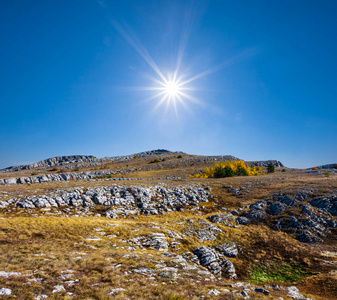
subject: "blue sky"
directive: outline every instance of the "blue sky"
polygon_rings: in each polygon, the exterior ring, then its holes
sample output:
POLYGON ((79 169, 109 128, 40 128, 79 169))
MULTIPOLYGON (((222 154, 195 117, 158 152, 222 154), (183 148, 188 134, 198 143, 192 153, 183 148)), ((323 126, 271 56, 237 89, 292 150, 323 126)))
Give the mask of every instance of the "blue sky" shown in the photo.
POLYGON ((205 1, 161 0, 131 1, 85 0, 25 1, 0 1, 0 80, 1 93, 0 126, 0 167, 28 163, 59 155, 88 154, 100 157, 128 154, 160 148, 196 154, 213 155, 230 154, 246 160, 279 159, 288 167, 307 167, 328 163, 337 163, 337 40, 337 1, 231 1, 215 0, 205 1), (155 109, 161 98, 153 98, 157 92, 146 88, 160 86, 153 79, 161 80, 153 67, 153 61, 164 77, 171 76, 176 69, 178 56, 181 60, 178 76, 184 76, 185 80, 200 75, 196 80, 186 84, 188 97, 178 101, 175 109, 172 101, 165 101, 155 109))

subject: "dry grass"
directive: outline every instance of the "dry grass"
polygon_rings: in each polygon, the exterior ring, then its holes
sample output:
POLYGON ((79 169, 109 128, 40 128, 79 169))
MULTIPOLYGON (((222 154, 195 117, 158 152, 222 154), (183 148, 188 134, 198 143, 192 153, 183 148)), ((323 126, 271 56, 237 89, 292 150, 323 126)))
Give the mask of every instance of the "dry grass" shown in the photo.
MULTIPOLYGON (((198 216, 193 212, 188 212, 181 213, 171 213, 161 216, 140 216, 136 219, 109 220, 97 217, 80 218, 28 217, 17 217, 0 219, 0 269, 9 272, 21 272, 28 275, 8 279, 0 278, 0 283, 12 289, 14 294, 19 295, 16 299, 28 299, 39 293, 45 293, 50 294, 56 284, 65 284, 65 280, 60 279, 64 270, 73 270, 74 277, 80 281, 71 287, 66 287, 67 291, 76 294, 76 299, 108 299, 108 294, 112 288, 121 287, 127 289, 124 293, 117 295, 115 299, 172 299, 166 297, 182 297, 179 299, 198 299, 198 295, 205 295, 208 300, 207 292, 213 288, 219 289, 228 287, 228 281, 205 281, 192 271, 180 278, 172 279, 167 279, 159 277, 152 281, 141 275, 132 273, 133 268, 148 268, 155 271, 157 263, 165 261, 168 266, 175 266, 168 258, 158 255, 158 251, 149 249, 145 251, 136 249, 132 251, 127 249, 128 244, 122 241, 154 232, 166 233, 167 228, 181 234, 189 225, 188 219, 193 219, 195 224, 199 227, 197 220, 201 219, 205 220, 207 216, 198 216), (41 282, 28 284, 29 279, 42 277, 41 282), (97 241, 86 239, 97 235, 101 239, 97 241), (117 224, 119 226, 106 226, 107 222, 117 224), (104 234, 100 234, 97 228, 101 228, 104 234)), ((272 232, 268 227, 252 226, 241 229, 228 228, 220 224, 218 227, 222 229, 224 233, 219 235, 216 241, 199 242, 195 237, 185 237, 176 253, 182 253, 203 245, 213 246, 228 241, 235 241, 242 247, 239 257, 232 260, 236 267, 240 279, 244 280, 248 276, 249 266, 256 264, 266 264, 270 261, 296 262, 312 268, 315 266, 315 256, 297 242, 285 234, 272 232)), ((50 299, 60 299, 60 293, 50 299)))

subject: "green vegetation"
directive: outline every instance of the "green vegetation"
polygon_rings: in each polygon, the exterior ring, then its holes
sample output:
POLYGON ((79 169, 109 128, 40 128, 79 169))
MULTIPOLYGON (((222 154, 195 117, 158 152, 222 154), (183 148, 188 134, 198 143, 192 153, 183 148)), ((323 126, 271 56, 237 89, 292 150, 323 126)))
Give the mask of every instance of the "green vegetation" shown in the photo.
POLYGON ((325 177, 329 178, 330 176, 330 172, 328 171, 325 172, 325 177))
POLYGON ((178 155, 177 158, 180 159, 182 158, 182 155, 178 155))
POLYGON ((257 283, 280 282, 296 282, 306 275, 305 271, 301 267, 299 264, 291 265, 283 263, 281 264, 276 263, 268 267, 259 265, 252 268, 248 277, 248 280, 257 283))
POLYGON ((259 170, 256 166, 252 168, 247 165, 242 160, 238 160, 236 161, 232 161, 234 162, 229 161, 217 163, 212 167, 208 168, 208 167, 205 168, 203 172, 193 175, 189 175, 190 177, 195 178, 219 178, 232 177, 236 175, 239 176, 246 176, 259 175, 259 170))
POLYGON ((275 171, 275 166, 271 163, 269 163, 267 167, 267 172, 270 173, 274 173, 275 171))
POLYGON ((286 169, 282 169, 282 172, 286 172, 286 169))
POLYGON ((135 154, 133 158, 134 159, 138 159, 138 154, 135 154))
POLYGON ((149 162, 150 163, 157 163, 161 161, 158 159, 154 159, 149 162))
POLYGON ((216 168, 214 175, 215 178, 233 177, 235 176, 235 172, 234 171, 230 166, 225 166, 223 169, 220 165, 220 167, 216 168))

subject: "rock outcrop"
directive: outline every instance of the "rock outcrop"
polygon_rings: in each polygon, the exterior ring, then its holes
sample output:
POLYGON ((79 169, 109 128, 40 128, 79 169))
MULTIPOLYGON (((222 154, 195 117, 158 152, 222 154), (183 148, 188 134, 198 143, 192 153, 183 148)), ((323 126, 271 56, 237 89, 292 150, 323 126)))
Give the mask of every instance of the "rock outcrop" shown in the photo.
POLYGON ((27 170, 39 168, 47 168, 55 166, 60 166, 72 163, 81 162, 93 162, 97 160, 94 156, 80 155, 72 155, 70 156, 60 156, 46 159, 32 164, 17 166, 13 166, 0 170, 0 171, 5 172, 10 172, 23 170, 27 170))

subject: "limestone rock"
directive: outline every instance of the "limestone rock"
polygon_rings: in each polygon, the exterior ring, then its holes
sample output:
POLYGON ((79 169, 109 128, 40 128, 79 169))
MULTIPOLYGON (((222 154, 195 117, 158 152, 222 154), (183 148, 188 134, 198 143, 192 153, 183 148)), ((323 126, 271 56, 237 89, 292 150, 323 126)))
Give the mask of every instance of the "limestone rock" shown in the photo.
POLYGON ((168 249, 168 242, 167 242, 164 234, 162 233, 152 233, 143 240, 142 244, 143 246, 153 248, 160 251, 167 251, 168 249))
POLYGON ((118 218, 117 214, 113 211, 108 211, 104 213, 104 216, 108 218, 113 218, 117 219, 118 218))
POLYGON ((237 224, 244 225, 249 225, 251 223, 249 219, 245 217, 241 216, 237 218, 237 224))
POLYGON ((238 253, 238 250, 236 244, 233 242, 229 242, 227 243, 221 244, 217 246, 216 247, 217 250, 222 254, 227 257, 237 257, 238 253))
POLYGON ((197 256, 199 260, 201 265, 204 266, 209 269, 212 273, 220 276, 223 272, 226 274, 228 274, 230 278, 236 278, 235 269, 233 265, 230 261, 223 257, 222 257, 212 249, 208 247, 203 246, 192 251, 197 256))
POLYGON ((257 222, 259 222, 265 220, 266 216, 266 214, 264 210, 252 210, 245 216, 248 218, 257 222))
POLYGON ((8 288, 1 288, 0 291, 0 296, 10 296, 12 294, 12 290, 8 288))

